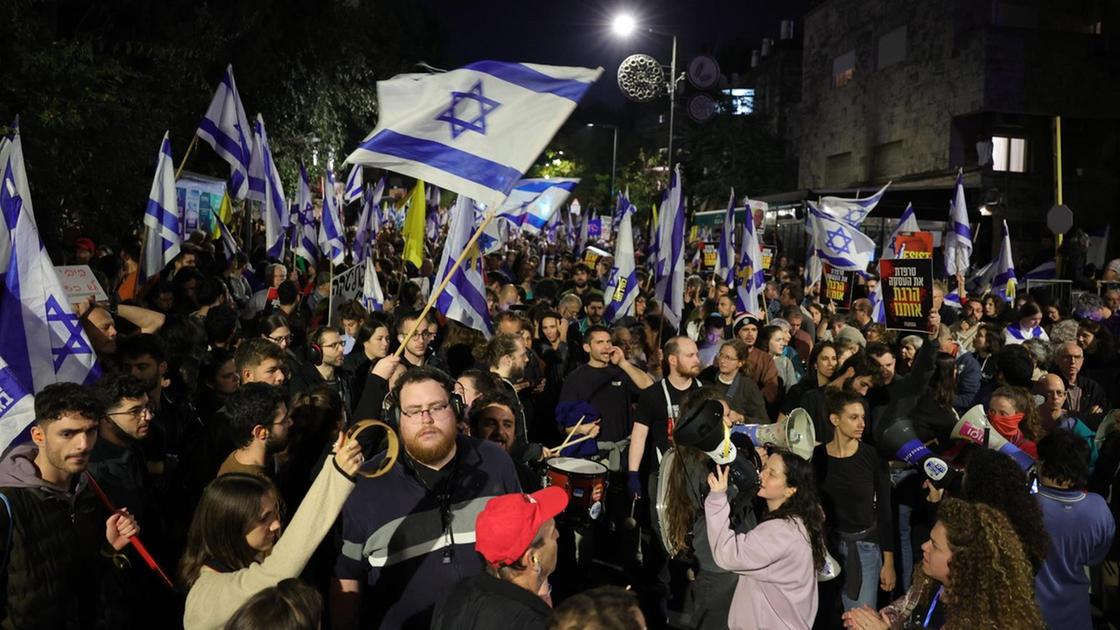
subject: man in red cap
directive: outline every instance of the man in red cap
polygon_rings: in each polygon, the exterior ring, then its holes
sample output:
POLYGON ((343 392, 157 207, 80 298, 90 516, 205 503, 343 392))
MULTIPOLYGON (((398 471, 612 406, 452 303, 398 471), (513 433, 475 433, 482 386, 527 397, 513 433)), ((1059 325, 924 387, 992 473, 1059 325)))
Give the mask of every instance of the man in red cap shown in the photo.
POLYGON ((88 264, 92 258, 96 249, 94 242, 90 238, 82 236, 75 239, 73 244, 74 264, 88 264))
POLYGON ((569 495, 560 487, 550 487, 531 494, 507 494, 490 499, 475 522, 476 549, 486 562, 486 572, 459 582, 444 600, 437 604, 433 618, 432 628, 482 629, 489 628, 547 629, 550 612, 548 577, 556 569, 558 536, 554 518, 566 508, 569 495))

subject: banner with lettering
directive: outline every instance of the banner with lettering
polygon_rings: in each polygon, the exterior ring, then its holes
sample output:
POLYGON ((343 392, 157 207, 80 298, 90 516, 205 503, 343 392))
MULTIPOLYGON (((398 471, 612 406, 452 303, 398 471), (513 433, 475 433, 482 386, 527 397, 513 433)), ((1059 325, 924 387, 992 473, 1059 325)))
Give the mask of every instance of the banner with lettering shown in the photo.
POLYGON ((894 239, 893 246, 895 250, 897 258, 906 259, 931 259, 933 250, 933 234, 929 232, 920 232, 902 233, 894 239))
POLYGON ((880 260, 879 265, 886 323, 887 328, 908 331, 926 331, 927 314, 932 310, 933 267, 931 259, 904 258, 891 260, 880 260))
POLYGON ((822 264, 822 275, 824 282, 824 298, 833 302, 840 309, 850 309, 852 298, 852 290, 854 283, 854 272, 836 269, 827 264, 822 264))

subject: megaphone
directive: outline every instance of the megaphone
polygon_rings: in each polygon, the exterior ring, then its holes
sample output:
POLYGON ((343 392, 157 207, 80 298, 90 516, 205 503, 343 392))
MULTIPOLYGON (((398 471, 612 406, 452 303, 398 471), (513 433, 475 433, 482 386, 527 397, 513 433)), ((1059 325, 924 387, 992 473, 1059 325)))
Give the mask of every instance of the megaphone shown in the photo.
POLYGON ((921 469, 927 478, 938 488, 943 488, 949 485, 957 475, 955 469, 925 446, 923 442, 918 438, 910 421, 905 418, 897 421, 884 431, 880 443, 883 449, 899 460, 921 469))
POLYGON ((1029 471, 1036 463, 1031 455, 1009 442, 990 425, 985 411, 982 405, 975 405, 956 423, 951 433, 952 437, 962 439, 967 441, 1007 455, 1016 461, 1023 471, 1029 471))
POLYGON ((815 430, 812 420, 807 411, 801 408, 796 408, 782 422, 771 424, 758 424, 738 425, 732 426, 732 432, 746 434, 757 445, 773 444, 792 453, 805 460, 811 459, 815 445, 815 430))

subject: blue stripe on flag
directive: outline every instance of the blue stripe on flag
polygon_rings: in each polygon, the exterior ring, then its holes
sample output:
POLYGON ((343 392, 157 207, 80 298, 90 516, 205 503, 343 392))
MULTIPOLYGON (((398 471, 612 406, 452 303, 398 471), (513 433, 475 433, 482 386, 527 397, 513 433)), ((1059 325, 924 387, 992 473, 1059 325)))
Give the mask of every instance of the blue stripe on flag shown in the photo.
POLYGON ((964 225, 958 222, 953 222, 952 224, 953 230, 956 234, 966 239, 971 240, 972 236, 970 228, 968 225, 964 225))
POLYGON ((463 67, 466 69, 485 73, 505 81, 538 93, 549 93, 578 103, 589 87, 591 83, 557 78, 545 74, 521 64, 490 61, 480 61, 463 67))
POLYGON ((540 193, 552 188, 559 188, 570 191, 574 190, 578 183, 574 181, 561 182, 557 181, 530 181, 515 186, 514 190, 533 193, 540 193))
POLYGON ((512 186, 522 175, 518 170, 476 155, 430 140, 408 136, 388 129, 384 129, 358 147, 364 150, 388 155, 424 164, 494 190, 508 192, 512 186))
POLYGON ((243 155, 243 149, 240 143, 227 135, 215 125, 214 121, 204 117, 199 125, 199 129, 208 133, 222 149, 228 153, 233 158, 238 160, 239 164, 244 168, 248 168, 248 157, 243 155))

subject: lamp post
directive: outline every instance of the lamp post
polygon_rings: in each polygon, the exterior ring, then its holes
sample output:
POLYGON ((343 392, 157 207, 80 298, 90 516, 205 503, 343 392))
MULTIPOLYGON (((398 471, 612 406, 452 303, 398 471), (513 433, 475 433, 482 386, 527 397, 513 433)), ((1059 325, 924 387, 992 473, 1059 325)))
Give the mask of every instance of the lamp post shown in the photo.
POLYGON ((670 75, 667 89, 669 100, 669 134, 667 152, 668 170, 671 178, 673 163, 673 136, 675 116, 675 98, 677 78, 676 73, 677 49, 677 38, 675 34, 656 30, 648 27, 640 26, 632 15, 624 13, 616 16, 612 23, 612 30, 620 37, 628 37, 636 30, 640 29, 646 32, 671 38, 671 48, 670 75))
POLYGON ((612 162, 610 180, 610 198, 613 200, 615 196, 616 168, 618 143, 618 126, 613 124, 597 123, 587 123, 586 126, 590 128, 607 128, 612 129, 613 134, 612 149, 612 162))

